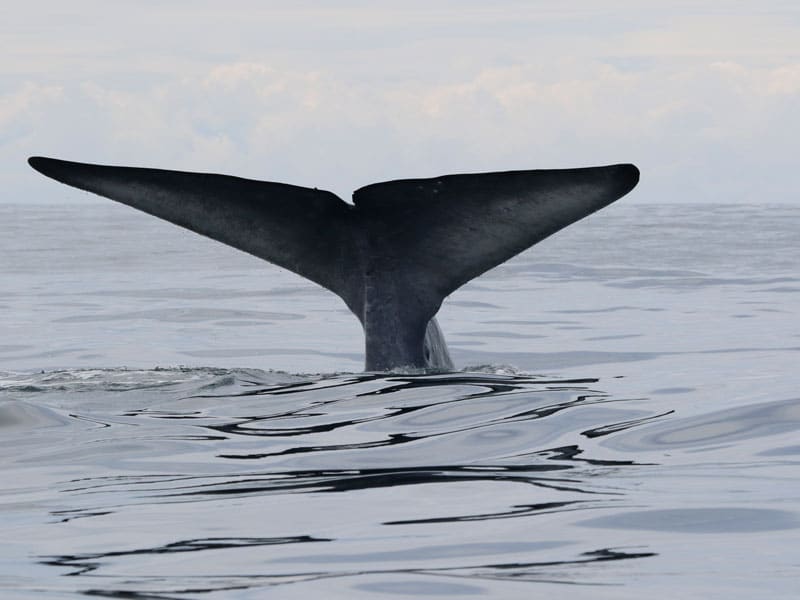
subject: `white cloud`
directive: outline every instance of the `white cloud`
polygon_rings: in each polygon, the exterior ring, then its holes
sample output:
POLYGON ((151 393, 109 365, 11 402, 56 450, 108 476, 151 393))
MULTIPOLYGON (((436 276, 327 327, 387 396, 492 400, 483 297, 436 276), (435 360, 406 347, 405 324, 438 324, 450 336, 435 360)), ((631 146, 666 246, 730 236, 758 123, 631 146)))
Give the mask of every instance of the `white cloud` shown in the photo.
POLYGON ((647 12, 631 1, 617 0, 608 6, 570 1, 558 5, 519 2, 501 10, 470 2, 434 10, 413 2, 408 10, 351 2, 335 12, 312 2, 300 8, 276 8, 274 3, 247 3, 249 13, 202 1, 188 13, 180 1, 158 9, 94 7, 102 14, 124 11, 130 26, 87 37, 92 28, 77 15, 63 27, 65 36, 82 34, 74 54, 57 52, 54 40, 34 50, 14 27, 15 57, 0 105, 0 177, 22 194, 46 194, 51 188, 23 168, 26 154, 50 154, 81 160, 224 172, 328 188, 346 197, 356 187, 381 179, 435 175, 445 172, 571 166, 633 160, 644 172, 638 197, 659 200, 756 200, 756 194, 779 200, 793 199, 798 185, 793 148, 800 124, 800 58, 793 53, 800 24, 769 14, 727 14, 712 3, 655 3, 647 12), (146 40, 130 31, 147 32, 146 40))
POLYGON ((30 131, 37 119, 41 118, 48 107, 58 104, 64 92, 60 86, 52 85, 43 85, 27 81, 17 89, 0 96, 0 143, 7 143, 11 139, 24 135, 30 131))

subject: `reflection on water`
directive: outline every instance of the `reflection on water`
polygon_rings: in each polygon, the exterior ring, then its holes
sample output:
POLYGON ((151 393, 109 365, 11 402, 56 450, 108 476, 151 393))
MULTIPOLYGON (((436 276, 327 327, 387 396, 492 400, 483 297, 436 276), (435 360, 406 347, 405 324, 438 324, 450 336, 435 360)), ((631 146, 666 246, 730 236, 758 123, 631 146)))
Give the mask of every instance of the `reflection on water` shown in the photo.
MULTIPOLYGON (((4 375, 0 421, 6 474, 14 481, 1 498, 17 544, 25 544, 28 553, 3 557, 21 566, 29 559, 53 571, 43 574, 50 589, 114 598, 181 598, 204 594, 242 594, 284 585, 323 595, 329 579, 354 594, 494 594, 498 588, 490 582, 604 584, 616 582, 608 564, 657 558, 681 534, 732 534, 793 531, 800 523, 791 511, 733 505, 665 507, 630 484, 665 468, 657 451, 669 440, 701 442, 710 423, 743 436, 764 436, 792 429, 793 402, 758 409, 753 429, 740 428, 744 413, 734 410, 690 419, 675 419, 672 410, 654 409, 646 401, 607 394, 595 378, 553 378, 468 372, 430 375, 343 375, 311 378, 253 370, 163 369, 150 371, 96 370, 4 375)), ((29 590, 33 584, 21 567, 12 585, 29 590)))
POLYGON ((581 442, 660 418, 658 414, 629 418, 641 412, 599 390, 593 378, 558 379, 482 373, 390 376, 371 374, 310 378, 250 371, 183 369, 149 371, 95 370, 5 376, 0 425, 7 433, 3 446, 27 442, 31 452, 8 461, 21 472, 35 469, 36 481, 22 488, 15 514, 28 521, 24 497, 45 494, 50 520, 26 524, 27 535, 47 537, 34 559, 70 577, 73 589, 96 595, 125 598, 128 591, 152 587, 159 594, 186 594, 185 578, 205 580, 193 593, 262 587, 266 585, 366 575, 397 575, 530 581, 553 578, 582 582, 582 570, 594 564, 655 556, 653 548, 607 548, 590 539, 571 539, 551 526, 537 532, 537 520, 570 522, 568 516, 624 506, 626 492, 602 482, 603 471, 637 468, 637 461, 592 455, 581 442), (47 435, 47 446, 31 439, 47 435), (180 557, 192 554, 190 565, 180 557))

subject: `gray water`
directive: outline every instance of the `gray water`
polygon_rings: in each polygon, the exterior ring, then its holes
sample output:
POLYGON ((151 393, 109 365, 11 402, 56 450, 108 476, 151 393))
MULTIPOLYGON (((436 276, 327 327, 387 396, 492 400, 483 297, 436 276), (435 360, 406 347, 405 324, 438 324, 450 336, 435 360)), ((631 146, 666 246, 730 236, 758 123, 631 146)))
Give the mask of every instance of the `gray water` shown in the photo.
POLYGON ((640 206, 622 201, 473 282, 448 299, 439 318, 460 372, 440 375, 364 374, 360 326, 336 297, 293 274, 115 204, 42 206, 0 205, 0 529, 0 595, 4 598, 401 598, 405 597, 578 598, 795 598, 800 587, 800 273, 800 207, 640 206))

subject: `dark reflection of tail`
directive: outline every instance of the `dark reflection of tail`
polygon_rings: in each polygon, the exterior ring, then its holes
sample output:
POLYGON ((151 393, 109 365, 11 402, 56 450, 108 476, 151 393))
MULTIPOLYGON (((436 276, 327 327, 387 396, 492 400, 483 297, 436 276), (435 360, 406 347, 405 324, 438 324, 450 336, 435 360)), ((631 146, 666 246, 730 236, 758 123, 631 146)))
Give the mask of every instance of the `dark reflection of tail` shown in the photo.
MULTIPOLYGON (((462 403, 467 400, 505 398, 515 394, 533 395, 531 405, 541 399, 542 393, 577 392, 577 396, 567 400, 539 405, 465 427, 452 427, 426 434, 407 432, 392 433, 381 439, 358 443, 317 445, 298 445, 278 451, 252 453, 220 454, 222 458, 247 460, 292 454, 364 449, 403 444, 433 437, 490 427, 500 424, 541 419, 571 408, 596 404, 621 401, 581 386, 599 381, 592 378, 556 380, 514 376, 492 376, 463 374, 448 374, 408 377, 387 377, 383 375, 349 376, 343 381, 303 383, 240 392, 235 396, 280 396, 288 394, 312 395, 318 391, 368 382, 381 384, 374 389, 353 394, 353 398, 380 398, 384 400, 394 394, 418 394, 423 397, 408 406, 386 407, 372 415, 357 419, 329 420, 311 425, 293 426, 285 425, 286 421, 295 418, 322 416, 320 404, 307 405, 281 413, 238 418, 236 422, 206 427, 225 434, 282 438, 329 432, 376 421, 388 421, 437 406, 462 403), (430 403, 424 401, 425 392, 444 387, 466 387, 475 389, 468 392, 460 390, 457 396, 447 400, 430 403)), ((606 426, 609 432, 628 428, 623 422, 606 426)), ((586 431, 587 438, 603 434, 586 431)), ((576 456, 579 452, 571 452, 570 458, 576 456)), ((624 460, 622 464, 635 464, 624 460)))
MULTIPOLYGON (((615 548, 602 548, 580 553, 575 559, 567 560, 516 562, 505 562, 422 568, 376 568, 344 569, 333 572, 308 569, 295 572, 282 572, 249 576, 261 584, 273 585, 283 583, 365 575, 409 574, 427 576, 443 575, 473 579, 528 581, 552 581, 571 582, 557 573, 565 568, 585 566, 610 561, 619 561, 657 556, 655 552, 630 552, 615 548)), ((72 569, 65 575, 76 576, 89 574, 100 569, 105 562, 116 558, 139 555, 156 555, 291 544, 332 542, 336 540, 298 536, 285 538, 213 538, 181 541, 158 547, 100 553, 44 557, 41 564, 72 569)), ((176 598, 156 593, 139 593, 126 590, 94 589, 85 591, 84 595, 118 598, 176 598)), ((227 586, 218 582, 214 587, 195 587, 191 591, 195 593, 224 591, 251 587, 239 583, 227 586)), ((318 563, 324 555, 308 556, 310 564, 318 563)), ((169 590, 171 594, 188 592, 191 590, 169 590)), ((557 544, 539 543, 543 550, 549 545, 558 546, 557 544)))
MULTIPOLYGON (((214 537, 187 539, 146 547, 113 550, 39 557, 43 564, 71 569, 68 575, 108 576, 135 556, 198 553, 198 561, 213 571, 218 551, 230 552, 236 565, 236 550, 244 548, 263 565, 263 571, 246 575, 214 575, 210 588, 192 587, 191 593, 254 588, 337 577, 388 574, 406 574, 486 580, 585 582, 577 568, 657 555, 647 548, 608 548, 613 542, 595 537, 573 540, 574 531, 537 540, 537 519, 546 524, 571 511, 590 516, 597 509, 625 508, 625 490, 604 484, 603 473, 642 466, 629 455, 605 453, 593 440, 646 424, 670 413, 653 414, 629 407, 631 403, 593 388, 594 378, 563 379, 483 374, 455 373, 432 375, 344 375, 274 384, 254 377, 230 377, 192 389, 180 388, 175 404, 129 406, 121 415, 149 431, 146 441, 181 441, 176 447, 188 457, 172 456, 159 473, 157 461, 136 464, 141 471, 71 480, 61 491, 74 501, 70 508, 51 513, 61 521, 125 516, 128 507, 146 505, 149 511, 178 504, 190 515, 199 502, 199 514, 234 511, 257 502, 269 526, 270 502, 282 507, 300 498, 323 511, 285 537, 214 537), (408 511, 375 513, 362 523, 365 539, 385 540, 382 549, 360 555, 353 540, 331 535, 324 516, 327 507, 351 503, 356 513, 365 495, 391 489, 390 498, 410 499, 408 511), (520 533, 492 542, 492 548, 463 543, 462 534, 473 528, 519 519, 520 533), (431 485, 465 484, 482 492, 481 501, 412 503, 417 494, 437 496, 431 485), (447 557, 441 563, 419 566, 420 551, 447 557)), ((190 591, 168 583, 161 592, 132 592, 123 576, 85 594, 117 598, 175 598, 190 591)), ((137 575, 132 579, 156 585, 162 575, 137 575)), ((446 499, 459 488, 447 487, 446 499)), ((558 523, 572 523, 566 515, 558 523)))
MULTIPOLYGON (((621 561, 658 556, 652 552, 630 552, 615 548, 603 548, 581 553, 573 560, 492 563, 463 566, 419 568, 373 569, 366 568, 331 572, 311 569, 295 572, 283 572, 267 575, 250 575, 250 579, 260 587, 334 578, 374 575, 399 575, 444 576, 474 580, 508 580, 512 581, 572 583, 571 577, 564 577, 563 571, 610 561, 621 561)), ((271 540, 190 540, 160 547, 127 551, 55 557, 42 561, 43 564, 74 569, 66 575, 75 576, 90 574, 100 568, 105 560, 132 555, 150 555, 254 546, 333 541, 320 539, 287 538, 271 540)), ((172 600, 187 593, 204 593, 247 589, 255 585, 243 585, 240 580, 227 585, 223 582, 215 581, 213 586, 196 585, 189 589, 179 589, 163 592, 136 592, 125 589, 108 588, 84 590, 83 595, 122 599, 155 600, 159 599, 172 600)))
MULTIPOLYGON (((226 479, 217 483, 206 483, 198 485, 181 486, 179 491, 158 495, 162 497, 177 497, 264 494, 291 492, 307 492, 311 493, 342 492, 412 485, 474 481, 524 483, 544 488, 588 494, 597 493, 579 488, 579 480, 564 478, 543 477, 535 474, 570 469, 568 465, 528 465, 524 466, 497 466, 490 470, 483 466, 461 466, 439 467, 433 466, 381 469, 360 469, 309 471, 283 471, 250 476, 232 481, 226 479)), ((157 487, 149 491, 158 491, 157 487)))
POLYGON ((322 538, 315 538, 308 536, 295 536, 279 538, 212 538, 184 540, 153 548, 113 551, 102 553, 81 554, 50 557, 44 559, 40 563, 53 566, 66 567, 75 569, 67 575, 81 575, 99 568, 103 560, 134 555, 151 555, 196 552, 207 550, 217 550, 237 548, 316 542, 327 542, 333 540, 322 538))

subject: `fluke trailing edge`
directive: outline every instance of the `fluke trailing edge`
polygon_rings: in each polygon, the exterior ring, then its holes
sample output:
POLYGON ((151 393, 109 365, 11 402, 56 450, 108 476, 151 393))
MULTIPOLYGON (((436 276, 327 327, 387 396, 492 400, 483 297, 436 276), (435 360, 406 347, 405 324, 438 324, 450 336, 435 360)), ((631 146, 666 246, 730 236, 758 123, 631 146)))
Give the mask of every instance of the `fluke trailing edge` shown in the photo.
POLYGON ((434 178, 398 180, 373 184, 353 192, 353 206, 327 191, 221 175, 140 168, 93 165, 32 156, 28 161, 35 170, 60 182, 107 197, 229 245, 297 273, 339 295, 363 325, 366 341, 366 371, 383 371, 401 368, 453 368, 444 341, 434 318, 444 298, 469 281, 570 224, 610 204, 632 190, 640 178, 637 167, 627 164, 588 168, 448 175, 434 178))

